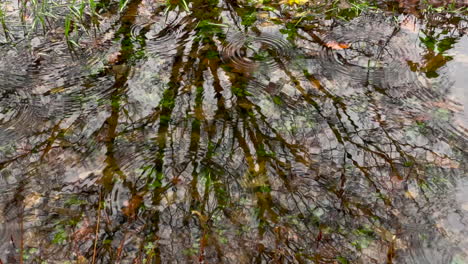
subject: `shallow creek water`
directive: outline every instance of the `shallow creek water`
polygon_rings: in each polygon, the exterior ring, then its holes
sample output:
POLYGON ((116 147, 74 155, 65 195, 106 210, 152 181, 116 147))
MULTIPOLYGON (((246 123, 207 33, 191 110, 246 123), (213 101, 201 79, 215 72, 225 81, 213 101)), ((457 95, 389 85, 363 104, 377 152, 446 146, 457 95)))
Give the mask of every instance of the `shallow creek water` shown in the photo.
MULTIPOLYGON (((395 263, 468 264, 468 211, 467 144, 468 22, 466 12, 441 10, 439 5, 423 10, 422 4, 382 1, 366 6, 361 2, 247 1, 194 0, 190 1, 88 1, 52 5, 46 0, 27 2, 7 1, 3 4, 4 30, 0 30, 0 263, 395 263)), ((451 8, 464 8, 461 2, 451 8)))

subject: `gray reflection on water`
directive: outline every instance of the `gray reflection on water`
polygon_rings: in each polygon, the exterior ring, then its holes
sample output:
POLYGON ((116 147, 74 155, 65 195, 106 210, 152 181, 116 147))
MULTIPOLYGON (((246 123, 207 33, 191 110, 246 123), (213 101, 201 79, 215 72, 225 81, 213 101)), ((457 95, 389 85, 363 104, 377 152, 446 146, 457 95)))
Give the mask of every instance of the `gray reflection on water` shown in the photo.
MULTIPOLYGON (((427 30, 424 20, 411 29, 404 20, 387 19, 382 13, 364 13, 350 22, 326 23, 320 34, 304 28, 302 39, 288 40, 280 34, 281 26, 256 24, 244 33, 239 33, 240 23, 236 16, 226 19, 221 26, 202 24, 199 12, 185 13, 172 9, 164 15, 160 3, 132 0, 125 14, 114 20, 116 29, 105 23, 105 36, 101 37, 102 50, 86 47, 67 54, 65 45, 34 41, 35 58, 26 58, 12 69, 2 68, 1 109, 19 110, 17 102, 23 103, 34 117, 17 122, 13 136, 0 127, 0 138, 10 138, 10 143, 1 142, 0 169, 1 177, 0 258, 13 262, 19 259, 17 252, 27 252, 34 261, 74 261, 106 263, 156 262, 299 263, 337 263, 455 263, 466 260, 467 246, 462 240, 466 228, 465 217, 466 136, 452 124, 456 109, 447 105, 447 91, 452 90, 451 64, 460 64, 432 53, 418 41, 418 30, 427 30), (427 61, 434 58, 449 68, 448 74, 439 70, 437 79, 427 61), (54 102, 62 93, 65 98, 58 111, 54 102), (154 8, 155 15, 148 14, 143 7, 154 8)), ((221 23, 214 11, 201 17, 221 23)), ((226 9, 239 8, 225 1, 226 9)), ((197 11, 207 6, 191 6, 197 11)))
POLYGON ((464 73, 468 72, 468 37, 464 35, 449 53, 451 56, 453 53, 454 61, 448 65, 447 71, 450 79, 454 80, 453 86, 450 92, 450 99, 454 100, 457 106, 455 107, 463 109, 463 113, 457 113, 457 119, 460 120, 463 125, 466 135, 468 126, 468 111, 466 103, 468 100, 467 89, 466 89, 468 82, 468 75, 464 73))

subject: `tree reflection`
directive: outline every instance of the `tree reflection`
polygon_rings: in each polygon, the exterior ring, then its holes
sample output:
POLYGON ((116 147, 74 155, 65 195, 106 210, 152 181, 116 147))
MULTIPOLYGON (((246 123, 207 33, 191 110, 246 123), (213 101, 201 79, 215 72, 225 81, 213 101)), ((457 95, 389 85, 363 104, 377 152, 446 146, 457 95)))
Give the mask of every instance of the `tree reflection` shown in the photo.
MULTIPOLYGON (((161 263, 184 262, 271 263, 421 263, 430 258, 444 264, 465 256, 458 237, 446 235, 447 229, 436 210, 454 211, 465 217, 453 197, 453 189, 466 170, 466 129, 453 125, 453 103, 446 98, 451 83, 437 72, 451 60, 445 53, 463 34, 460 23, 448 15, 444 24, 452 26, 451 33, 436 33, 441 24, 414 20, 422 33, 409 27, 408 16, 395 22, 378 12, 360 12, 345 22, 332 19, 315 23, 311 14, 291 19, 291 7, 270 2, 268 16, 259 16, 261 8, 251 3, 194 0, 190 2, 169 1, 169 5, 146 1, 129 1, 123 13, 118 14, 111 3, 102 2, 117 20, 112 26, 101 25, 113 32, 113 42, 106 51, 89 51, 85 46, 73 50, 76 58, 88 54, 101 58, 102 66, 68 84, 51 88, 42 97, 63 91, 76 105, 58 120, 50 118, 40 128, 30 130, 16 142, 2 145, 0 165, 2 176, 2 247, 6 261, 55 261, 72 260, 81 263, 161 263), (431 240, 442 253, 436 256, 428 250, 431 240), (420 38, 419 46, 400 50, 401 45, 411 43, 420 38)), ((38 68, 38 76, 49 68, 38 68)))

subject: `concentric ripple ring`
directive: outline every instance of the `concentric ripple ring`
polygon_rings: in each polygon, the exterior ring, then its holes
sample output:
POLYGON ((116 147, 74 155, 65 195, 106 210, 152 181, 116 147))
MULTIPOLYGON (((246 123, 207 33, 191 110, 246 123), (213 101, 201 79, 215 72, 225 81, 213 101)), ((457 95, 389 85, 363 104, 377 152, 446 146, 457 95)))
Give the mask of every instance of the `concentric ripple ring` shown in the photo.
POLYGON ((269 70, 273 70, 279 68, 290 60, 292 56, 292 47, 290 43, 278 36, 267 33, 263 33, 256 35, 251 33, 247 34, 237 33, 227 40, 228 43, 222 48, 222 59, 224 63, 231 63, 236 69, 240 69, 246 71, 251 71, 261 67, 265 67, 269 70))

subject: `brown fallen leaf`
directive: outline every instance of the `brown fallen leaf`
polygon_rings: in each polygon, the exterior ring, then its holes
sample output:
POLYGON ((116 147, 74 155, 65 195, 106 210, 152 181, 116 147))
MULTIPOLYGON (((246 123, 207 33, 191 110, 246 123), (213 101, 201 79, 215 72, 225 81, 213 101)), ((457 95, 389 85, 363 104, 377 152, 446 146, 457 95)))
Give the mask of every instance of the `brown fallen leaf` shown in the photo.
POLYGON ((132 197, 127 203, 128 203, 126 207, 122 209, 122 211, 126 216, 131 217, 135 216, 137 209, 139 208, 143 201, 143 197, 138 194, 137 194, 133 196, 132 197))
POLYGON ((117 52, 112 53, 108 55, 108 60, 109 64, 115 64, 119 61, 121 54, 118 50, 117 52))
POLYGON ((335 41, 331 41, 326 43, 325 42, 325 46, 334 50, 339 50, 346 49, 350 47, 350 45, 345 43, 339 43, 335 41))
POLYGON ((414 14, 414 15, 418 14, 418 12, 417 8, 419 4, 420 0, 398 0, 399 4, 399 7, 404 9, 407 13, 414 14))

